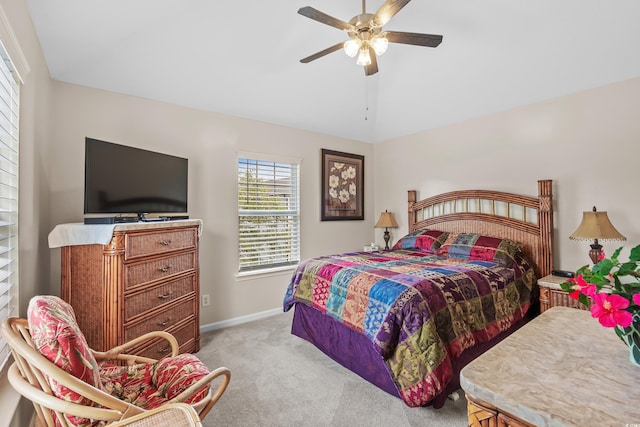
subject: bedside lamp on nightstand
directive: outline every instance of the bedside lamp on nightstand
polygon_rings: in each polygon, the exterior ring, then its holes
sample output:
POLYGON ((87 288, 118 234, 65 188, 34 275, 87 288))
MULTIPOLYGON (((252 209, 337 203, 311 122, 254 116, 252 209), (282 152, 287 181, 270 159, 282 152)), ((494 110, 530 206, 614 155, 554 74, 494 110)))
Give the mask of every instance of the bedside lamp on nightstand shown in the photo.
POLYGON ((389 250, 389 244, 390 236, 388 228, 397 228, 398 225, 392 213, 391 213, 386 210, 382 212, 380 217, 378 221, 375 225, 376 228, 385 228, 384 236, 385 244, 385 250, 389 250))
POLYGON ((623 235, 619 233, 611 223, 607 215, 607 211, 597 211, 595 205, 592 210, 583 212, 583 217, 578 229, 569 238, 573 240, 589 240, 593 239, 594 243, 590 245, 591 249, 589 252, 589 256, 595 266, 598 262, 602 253, 602 245, 599 244, 599 240, 625 241, 626 239, 623 235))

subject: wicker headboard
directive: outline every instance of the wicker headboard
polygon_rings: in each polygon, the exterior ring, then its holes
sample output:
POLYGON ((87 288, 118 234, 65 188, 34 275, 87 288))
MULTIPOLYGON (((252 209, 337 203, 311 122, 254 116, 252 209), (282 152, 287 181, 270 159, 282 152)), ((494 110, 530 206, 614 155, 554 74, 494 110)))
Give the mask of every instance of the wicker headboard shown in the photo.
POLYGON ((534 197, 487 190, 466 190, 449 192, 417 201, 415 190, 409 190, 408 197, 409 232, 428 227, 444 231, 459 233, 464 232, 511 239, 523 243, 523 251, 534 264, 534 268, 538 278, 550 274, 552 269, 553 227, 552 180, 539 180, 538 185, 538 196, 534 197))

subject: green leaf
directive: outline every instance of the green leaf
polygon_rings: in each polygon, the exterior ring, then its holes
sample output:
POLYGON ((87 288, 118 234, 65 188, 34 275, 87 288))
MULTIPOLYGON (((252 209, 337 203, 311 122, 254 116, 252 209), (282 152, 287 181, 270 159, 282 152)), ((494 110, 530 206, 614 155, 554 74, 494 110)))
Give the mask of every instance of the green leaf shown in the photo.
POLYGON ((637 246, 631 249, 630 257, 629 258, 630 261, 636 262, 640 261, 640 245, 637 246))
POLYGON ((588 306, 589 302, 589 298, 585 295, 581 293, 578 298, 578 301, 583 304, 583 305, 588 306))
POLYGON ((613 262, 609 259, 604 259, 601 261, 593 267, 593 272, 601 274, 603 276, 605 276, 609 274, 614 265, 613 262))
POLYGON ((622 264, 619 268, 617 272, 617 276, 625 276, 630 275, 635 271, 636 267, 637 267, 635 262, 626 262, 622 264))
POLYGON ((588 273, 590 276, 591 272, 591 271, 588 265, 585 265, 581 267, 576 271, 576 276, 580 274, 583 274, 583 276, 588 273))
POLYGON ((616 249, 610 258, 616 260, 616 263, 620 254, 623 249, 623 247, 620 247, 616 249))
POLYGON ((599 273, 595 274, 594 274, 587 280, 585 280, 589 283, 592 283, 596 285, 597 285, 598 289, 599 289, 603 286, 609 283, 607 279, 599 273))
POLYGON ((563 290, 567 292, 572 292, 573 290, 573 283, 571 282, 564 282, 560 284, 560 285, 563 290))

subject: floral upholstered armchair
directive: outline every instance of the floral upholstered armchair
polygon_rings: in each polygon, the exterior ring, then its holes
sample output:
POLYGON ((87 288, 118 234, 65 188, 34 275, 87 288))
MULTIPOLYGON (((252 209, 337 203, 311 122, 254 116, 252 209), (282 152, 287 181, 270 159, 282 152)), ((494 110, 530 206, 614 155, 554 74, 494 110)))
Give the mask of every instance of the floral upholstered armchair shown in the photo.
POLYGON ((90 426, 105 425, 169 403, 186 403, 191 405, 203 419, 225 390, 231 377, 228 368, 219 368, 211 372, 194 354, 177 354, 178 345, 175 338, 165 332, 152 332, 106 352, 97 352, 90 349, 76 322, 73 308, 56 296, 36 296, 30 302, 26 319, 9 318, 0 325, 0 332, 10 346, 15 360, 9 371, 9 381, 18 391, 33 402, 40 421, 49 426, 90 426), (126 354, 127 350, 147 340, 165 338, 171 343, 173 351, 170 357, 157 360, 126 354), (214 388, 211 384, 215 379, 219 385, 214 388))

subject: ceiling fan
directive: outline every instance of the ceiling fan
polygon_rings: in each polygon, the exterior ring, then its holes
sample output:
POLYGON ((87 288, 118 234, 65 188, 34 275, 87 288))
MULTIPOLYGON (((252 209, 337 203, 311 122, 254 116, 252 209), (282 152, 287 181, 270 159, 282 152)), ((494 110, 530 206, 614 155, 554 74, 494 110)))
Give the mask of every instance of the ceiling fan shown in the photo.
POLYGON ((357 64, 364 66, 365 75, 369 76, 378 72, 377 57, 385 52, 389 42, 396 43, 430 47, 437 47, 441 42, 444 36, 418 33, 393 31, 383 31, 381 28, 411 0, 386 0, 374 15, 366 12, 366 0, 362 0, 362 14, 357 15, 348 22, 335 18, 309 6, 299 8, 298 13, 309 18, 330 26, 346 31, 349 37, 348 41, 339 43, 300 60, 303 63, 308 63, 340 49, 344 49, 345 53, 351 57, 358 55, 357 64))

